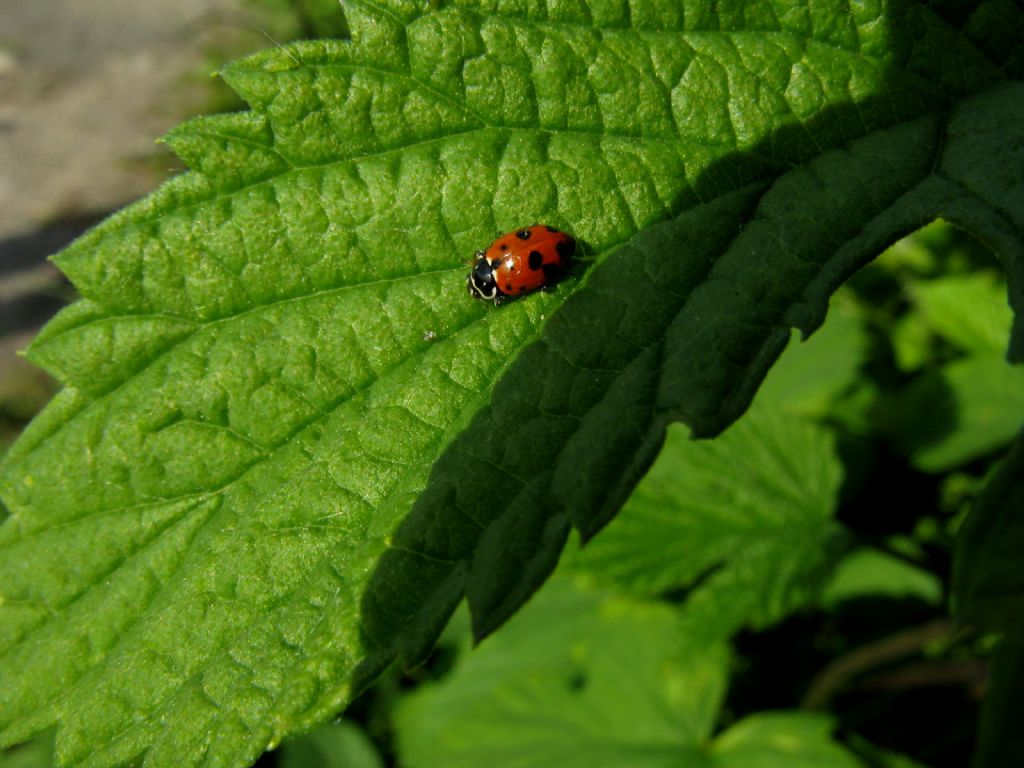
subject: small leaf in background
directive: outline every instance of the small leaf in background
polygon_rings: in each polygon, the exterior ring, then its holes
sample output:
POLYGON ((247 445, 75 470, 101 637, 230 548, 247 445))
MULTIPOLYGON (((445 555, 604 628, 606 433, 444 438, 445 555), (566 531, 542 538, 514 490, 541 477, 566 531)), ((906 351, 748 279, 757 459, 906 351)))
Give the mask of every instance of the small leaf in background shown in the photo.
POLYGON ((966 229, 943 219, 938 218, 897 241, 883 251, 867 270, 871 272, 882 271, 905 286, 920 281, 967 275, 981 271, 992 271, 995 256, 990 246, 980 241, 966 229))
POLYGON ((383 768, 384 764, 371 741, 359 727, 345 720, 319 727, 283 744, 278 751, 278 768, 383 768))
POLYGON ((952 469, 1007 445, 1024 424, 1024 368, 1008 364, 1002 356, 990 353, 955 360, 934 371, 921 374, 903 390, 882 405, 879 423, 884 431, 891 435, 898 450, 909 455, 914 465, 926 471, 936 473, 952 469))
POLYGON ((927 275, 942 271, 941 258, 948 253, 955 238, 955 228, 946 222, 934 220, 907 236, 900 239, 885 249, 866 271, 871 272, 882 270, 904 279, 927 275))
POLYGON ((890 338, 896 364, 900 370, 908 372, 915 371, 923 367, 934 355, 935 338, 931 329, 919 312, 908 312, 895 321, 890 338))
POLYGON ((801 341, 795 332, 782 356, 769 373, 758 392, 755 402, 760 406, 785 409, 789 412, 812 418, 824 417, 834 403, 857 381, 860 367, 867 356, 868 336, 859 312, 848 295, 840 292, 831 301, 826 321, 816 333, 805 341, 801 341))
POLYGON ((1003 277, 993 272, 979 272, 935 279, 913 281, 909 288, 913 306, 927 328, 966 354, 985 356, 1005 355, 1013 317, 1007 302, 1006 283, 1003 277))
POLYGON ((556 577, 499 633, 473 652, 462 655, 450 675, 440 682, 423 686, 400 705, 396 719, 400 762, 409 768, 477 768, 483 764, 497 768, 673 768, 680 765, 713 768, 857 768, 861 764, 831 740, 829 718, 799 713, 757 715, 738 722, 717 737, 711 736, 726 685, 729 654, 723 644, 697 641, 686 633, 676 607, 587 589, 565 577, 556 577))
POLYGON ((401 703, 396 716, 399 755, 408 768, 479 766, 639 767, 676 765, 685 756, 698 757, 698 746, 709 736, 725 689, 729 654, 724 645, 689 645, 682 634, 677 612, 671 606, 642 602, 578 587, 568 578, 555 578, 504 630, 462 657, 444 681, 424 686, 401 703))
POLYGON ((905 755, 880 748, 855 734, 851 734, 848 740, 852 748, 862 759, 862 764, 870 768, 929 768, 924 764, 916 761, 905 755))
POLYGON ((682 430, 673 428, 659 458, 616 519, 603 533, 567 559, 572 568, 598 583, 615 585, 636 594, 654 595, 686 587, 710 573, 688 597, 686 619, 706 641, 725 639, 743 626, 764 627, 814 599, 844 542, 842 528, 831 519, 842 472, 829 435, 824 429, 802 420, 756 407, 714 442, 691 441, 682 430))
POLYGON ((858 316, 840 301, 819 333, 803 344, 794 338, 760 391, 754 409, 712 442, 690 441, 682 428, 672 428, 657 461, 612 524, 580 552, 568 555, 573 567, 600 583, 617 585, 638 594, 653 595, 686 587, 711 571, 711 575, 691 594, 687 617, 711 637, 725 638, 744 625, 763 627, 815 597, 843 543, 842 528, 832 521, 842 470, 828 431, 792 414, 822 414, 855 379, 866 349, 866 336, 858 316))
POLYGON ((830 736, 834 725, 829 717, 805 713, 763 713, 751 716, 731 727, 715 739, 709 751, 712 766, 724 768, 863 768, 863 764, 849 752, 834 742, 830 736))
POLYGON ((1004 361, 1013 315, 1006 301, 1006 281, 988 269, 976 272, 929 279, 910 278, 906 290, 911 301, 909 310, 898 319, 893 336, 893 348, 898 366, 905 371, 918 370, 935 356, 937 340, 949 345, 959 357, 917 375, 903 389, 882 399, 876 413, 876 425, 893 440, 897 450, 910 456, 915 466, 933 474, 950 470, 985 455, 1009 443, 1024 422, 1024 370, 1004 361))
POLYGON ((934 574, 893 555, 873 548, 861 547, 849 553, 838 563, 823 590, 821 597, 821 606, 828 608, 848 600, 876 596, 898 599, 915 598, 932 605, 939 605, 943 597, 942 581, 934 574))

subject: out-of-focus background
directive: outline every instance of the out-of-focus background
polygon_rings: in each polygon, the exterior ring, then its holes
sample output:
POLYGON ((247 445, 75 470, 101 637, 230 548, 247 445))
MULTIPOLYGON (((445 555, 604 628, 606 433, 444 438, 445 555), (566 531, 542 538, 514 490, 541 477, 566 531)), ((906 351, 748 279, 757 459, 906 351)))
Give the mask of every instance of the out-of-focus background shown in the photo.
POLYGON ((335 0, 105 0, 0 0, 0 451, 53 393, 53 382, 18 355, 42 324, 74 295, 48 258, 94 223, 183 170, 180 162, 156 140, 170 128, 192 115, 243 108, 240 102, 214 74, 223 63, 252 51, 297 38, 341 33, 335 0))

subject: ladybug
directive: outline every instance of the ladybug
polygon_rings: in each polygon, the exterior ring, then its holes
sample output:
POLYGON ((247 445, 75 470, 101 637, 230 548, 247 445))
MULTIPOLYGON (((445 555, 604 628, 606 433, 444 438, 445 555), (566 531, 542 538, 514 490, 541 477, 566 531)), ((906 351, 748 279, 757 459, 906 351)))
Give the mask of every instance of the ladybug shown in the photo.
POLYGON ((499 237, 484 250, 475 252, 473 268, 467 278, 467 290, 475 298, 493 301, 496 306, 506 299, 544 288, 563 274, 576 247, 575 238, 553 227, 538 224, 523 228, 499 237))

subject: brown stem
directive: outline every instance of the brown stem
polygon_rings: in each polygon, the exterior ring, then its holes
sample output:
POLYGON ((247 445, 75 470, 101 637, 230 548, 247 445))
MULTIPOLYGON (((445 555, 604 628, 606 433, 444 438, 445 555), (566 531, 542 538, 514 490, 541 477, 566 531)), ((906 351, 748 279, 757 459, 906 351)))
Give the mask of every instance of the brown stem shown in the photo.
POLYGON ((893 635, 858 648, 828 664, 813 679, 801 703, 801 708, 812 710, 825 709, 833 697, 848 684, 852 678, 866 671, 898 659, 912 655, 934 640, 949 636, 954 629, 951 619, 943 618, 893 635))
POLYGON ((958 686, 967 687, 972 696, 979 697, 987 677, 987 666, 982 660, 956 660, 958 661, 911 662, 892 669, 872 674, 857 681, 856 688, 864 690, 883 690, 900 691, 931 687, 958 686))

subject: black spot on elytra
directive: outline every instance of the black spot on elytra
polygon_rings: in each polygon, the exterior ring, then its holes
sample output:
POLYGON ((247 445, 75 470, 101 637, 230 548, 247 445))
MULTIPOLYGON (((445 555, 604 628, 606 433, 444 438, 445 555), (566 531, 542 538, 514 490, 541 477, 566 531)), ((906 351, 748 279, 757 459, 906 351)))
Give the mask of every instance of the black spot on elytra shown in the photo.
POLYGON ((546 282, 551 282, 561 276, 562 272, 561 268, 555 264, 544 264, 542 267, 546 282))
POLYGON ((511 293, 512 291, 512 284, 513 283, 509 282, 505 284, 504 292, 507 293, 511 293))
POLYGON ((496 269, 500 267, 502 263, 502 259, 495 259, 490 262, 490 265, 492 269, 496 269))
POLYGON ((543 256, 538 250, 531 250, 528 259, 528 265, 531 270, 536 270, 540 269, 543 263, 543 256))
POLYGON ((522 240, 528 240, 531 236, 532 232, 528 229, 524 229, 516 232, 516 237, 522 240))
POLYGON ((509 247, 506 243, 502 243, 500 246, 500 250, 503 251, 507 251, 509 247))
POLYGON ((572 254, 575 248, 575 241, 571 238, 567 238, 559 241, 556 244, 556 249, 562 261, 566 261, 572 254))
POLYGON ((550 226, 546 226, 547 231, 551 233, 557 233, 560 231, 555 228, 550 226))

